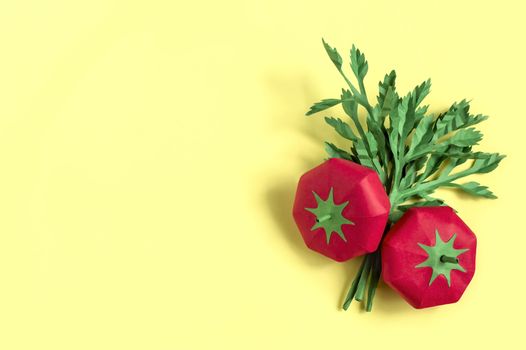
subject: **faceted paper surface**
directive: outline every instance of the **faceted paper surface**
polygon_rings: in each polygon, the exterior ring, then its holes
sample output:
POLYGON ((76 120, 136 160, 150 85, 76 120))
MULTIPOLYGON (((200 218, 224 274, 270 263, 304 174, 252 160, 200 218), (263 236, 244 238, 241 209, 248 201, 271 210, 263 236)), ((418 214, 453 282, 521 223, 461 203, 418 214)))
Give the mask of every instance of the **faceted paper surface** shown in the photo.
POLYGON ((390 286, 397 291, 415 308, 422 308, 457 302, 461 297, 473 277, 475 270, 476 244, 476 237, 470 229, 450 207, 441 206, 439 207, 417 207, 409 209, 404 215, 391 229, 384 239, 382 250, 382 273, 384 281, 390 286), (450 255, 451 262, 440 262, 440 256, 432 256, 441 252, 445 255, 450 255))
POLYGON ((307 247, 337 261, 345 261, 353 257, 375 251, 379 245, 388 217, 390 206, 388 198, 376 172, 360 165, 346 160, 333 158, 306 173, 299 179, 293 211, 294 218, 307 247), (339 212, 335 210, 333 216, 319 216, 323 208, 330 199, 335 206, 341 208, 342 217, 336 216, 339 212), (326 220, 338 220, 338 225, 329 225, 326 220), (330 228, 331 232, 327 232, 325 228, 330 228))

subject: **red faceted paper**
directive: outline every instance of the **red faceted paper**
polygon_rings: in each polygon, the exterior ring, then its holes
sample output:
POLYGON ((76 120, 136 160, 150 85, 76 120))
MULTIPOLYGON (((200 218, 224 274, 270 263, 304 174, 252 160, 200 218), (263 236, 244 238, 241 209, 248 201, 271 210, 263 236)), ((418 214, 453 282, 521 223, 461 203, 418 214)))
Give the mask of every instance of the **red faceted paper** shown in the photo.
POLYGON ((293 216, 307 247, 337 261, 342 262, 357 256, 372 252, 378 248, 388 217, 390 209, 390 203, 376 172, 370 169, 347 160, 333 158, 305 173, 299 180, 293 210, 293 216), (339 222, 346 222, 341 225, 336 225, 334 232, 326 232, 326 223, 336 219, 331 217, 324 223, 314 214, 323 204, 332 203, 341 209, 341 217, 339 222))
POLYGON ((382 245, 382 272, 384 281, 395 290, 414 307, 417 309, 458 302, 471 280, 475 272, 476 242, 476 236, 470 229, 450 207, 441 206, 439 207, 416 207, 409 209, 387 234, 382 245))

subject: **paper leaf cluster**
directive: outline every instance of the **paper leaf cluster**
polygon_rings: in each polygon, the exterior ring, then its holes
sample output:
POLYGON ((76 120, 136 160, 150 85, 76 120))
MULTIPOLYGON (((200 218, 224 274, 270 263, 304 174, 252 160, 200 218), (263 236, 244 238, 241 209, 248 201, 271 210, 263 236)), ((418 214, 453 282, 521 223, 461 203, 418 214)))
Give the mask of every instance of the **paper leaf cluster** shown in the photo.
POLYGON ((482 140, 483 134, 473 126, 487 119, 487 115, 471 115, 469 101, 464 100, 452 104, 448 110, 435 117, 428 112, 429 106, 422 104, 431 87, 431 80, 425 81, 403 96, 399 96, 395 86, 396 72, 392 71, 379 82, 379 90, 375 106, 370 104, 364 88, 364 79, 368 70, 368 65, 364 55, 353 46, 350 53, 350 67, 357 81, 358 89, 343 72, 342 65, 343 61, 337 50, 324 43, 325 49, 349 87, 343 89, 339 98, 326 99, 314 104, 306 114, 310 115, 340 104, 349 118, 348 122, 331 116, 324 119, 340 136, 352 142, 349 150, 343 150, 330 143, 325 144, 329 156, 351 160, 376 170, 389 193, 392 205, 396 207, 409 200, 423 200, 416 206, 427 202, 438 203, 430 195, 440 187, 449 187, 459 189, 471 195, 492 198, 497 198, 488 188, 475 182, 459 183, 458 180, 469 175, 491 172, 505 156, 497 153, 474 152, 472 148, 482 140), (365 126, 359 121, 358 108, 364 108, 367 114, 365 126), (460 166, 468 161, 472 165, 467 169, 455 171, 460 166))
MULTIPOLYGON (((340 136, 350 141, 349 149, 342 149, 327 141, 325 147, 329 157, 351 160, 376 171, 385 187, 391 203, 390 223, 395 222, 409 207, 444 205, 444 201, 432 195, 439 188, 451 188, 463 191, 470 195, 488 198, 497 198, 487 187, 473 181, 463 183, 462 179, 470 175, 487 173, 495 169, 505 156, 498 153, 474 152, 473 147, 479 144, 483 136, 475 126, 488 118, 484 115, 470 113, 470 103, 466 100, 453 103, 447 110, 437 115, 433 115, 424 101, 431 89, 431 80, 426 80, 403 96, 396 89, 396 74, 394 70, 385 75, 378 85, 378 93, 374 104, 369 98, 364 86, 364 80, 368 72, 368 63, 363 53, 353 46, 349 54, 350 67, 355 83, 346 75, 342 57, 338 51, 323 40, 325 51, 346 83, 338 98, 325 99, 311 106, 306 116, 340 105, 348 118, 344 120, 329 116, 324 119, 340 136), (366 114, 365 122, 361 122, 358 114, 363 109, 366 114)), ((360 291, 360 283, 364 278, 366 285, 370 279, 377 283, 375 263, 378 259, 373 253, 365 258, 357 277, 358 281, 350 290, 360 291)), ((375 285, 370 285, 373 297, 375 285)), ((355 295, 350 292, 351 300, 355 295)))

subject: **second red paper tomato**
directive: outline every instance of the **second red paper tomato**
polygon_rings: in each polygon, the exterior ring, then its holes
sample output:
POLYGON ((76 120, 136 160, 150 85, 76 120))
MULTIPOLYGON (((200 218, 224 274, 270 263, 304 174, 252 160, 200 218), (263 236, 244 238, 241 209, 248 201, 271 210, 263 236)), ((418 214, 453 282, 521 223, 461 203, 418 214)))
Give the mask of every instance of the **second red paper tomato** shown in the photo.
POLYGON ((466 224, 458 217, 452 208, 444 206, 439 207, 417 207, 409 209, 404 215, 391 229, 385 237, 382 247, 382 272, 384 281, 390 286, 397 291, 415 308, 423 308, 458 302, 471 280, 475 272, 476 238, 474 234, 466 224))
POLYGON ((333 158, 304 174, 299 181, 293 211, 293 215, 297 225, 306 244, 309 248, 337 261, 345 261, 356 256, 375 251, 379 244, 389 215, 390 205, 388 198, 376 172, 370 169, 346 160, 333 158))

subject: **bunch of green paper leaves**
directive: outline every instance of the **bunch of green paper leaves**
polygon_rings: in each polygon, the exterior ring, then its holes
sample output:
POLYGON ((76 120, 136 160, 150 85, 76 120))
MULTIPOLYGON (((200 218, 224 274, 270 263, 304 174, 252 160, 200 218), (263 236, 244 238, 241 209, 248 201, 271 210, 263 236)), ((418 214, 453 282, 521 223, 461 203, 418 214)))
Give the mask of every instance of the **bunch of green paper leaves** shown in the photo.
MULTIPOLYGON (((368 64, 363 53, 353 45, 350 51, 350 67, 356 79, 357 85, 353 84, 344 72, 342 58, 337 50, 323 41, 327 54, 347 84, 339 98, 326 99, 314 104, 305 115, 310 115, 341 104, 345 113, 349 118, 349 123, 338 118, 326 117, 325 121, 340 135, 351 142, 350 151, 344 150, 326 141, 326 150, 330 158, 341 158, 353 161, 376 171, 388 194, 391 204, 391 212, 386 230, 403 215, 408 208, 415 206, 430 206, 445 205, 443 200, 432 196, 439 187, 452 187, 474 196, 497 198, 488 188, 474 181, 456 182, 469 175, 487 173, 495 169, 505 156, 497 153, 474 152, 472 148, 482 140, 482 134, 474 126, 488 118, 484 115, 469 114, 470 104, 465 100, 452 104, 448 110, 436 116, 428 113, 428 106, 422 103, 430 91, 431 80, 424 81, 405 96, 399 96, 395 88, 396 72, 392 71, 379 82, 379 91, 374 106, 369 100, 364 85, 364 79, 368 71, 368 64), (359 108, 364 108, 366 115, 364 123, 359 118, 359 108)), ((370 311, 381 272, 381 256, 379 251, 366 255, 355 277, 343 307, 347 309, 353 299, 360 301, 366 299, 365 310, 370 311)))

